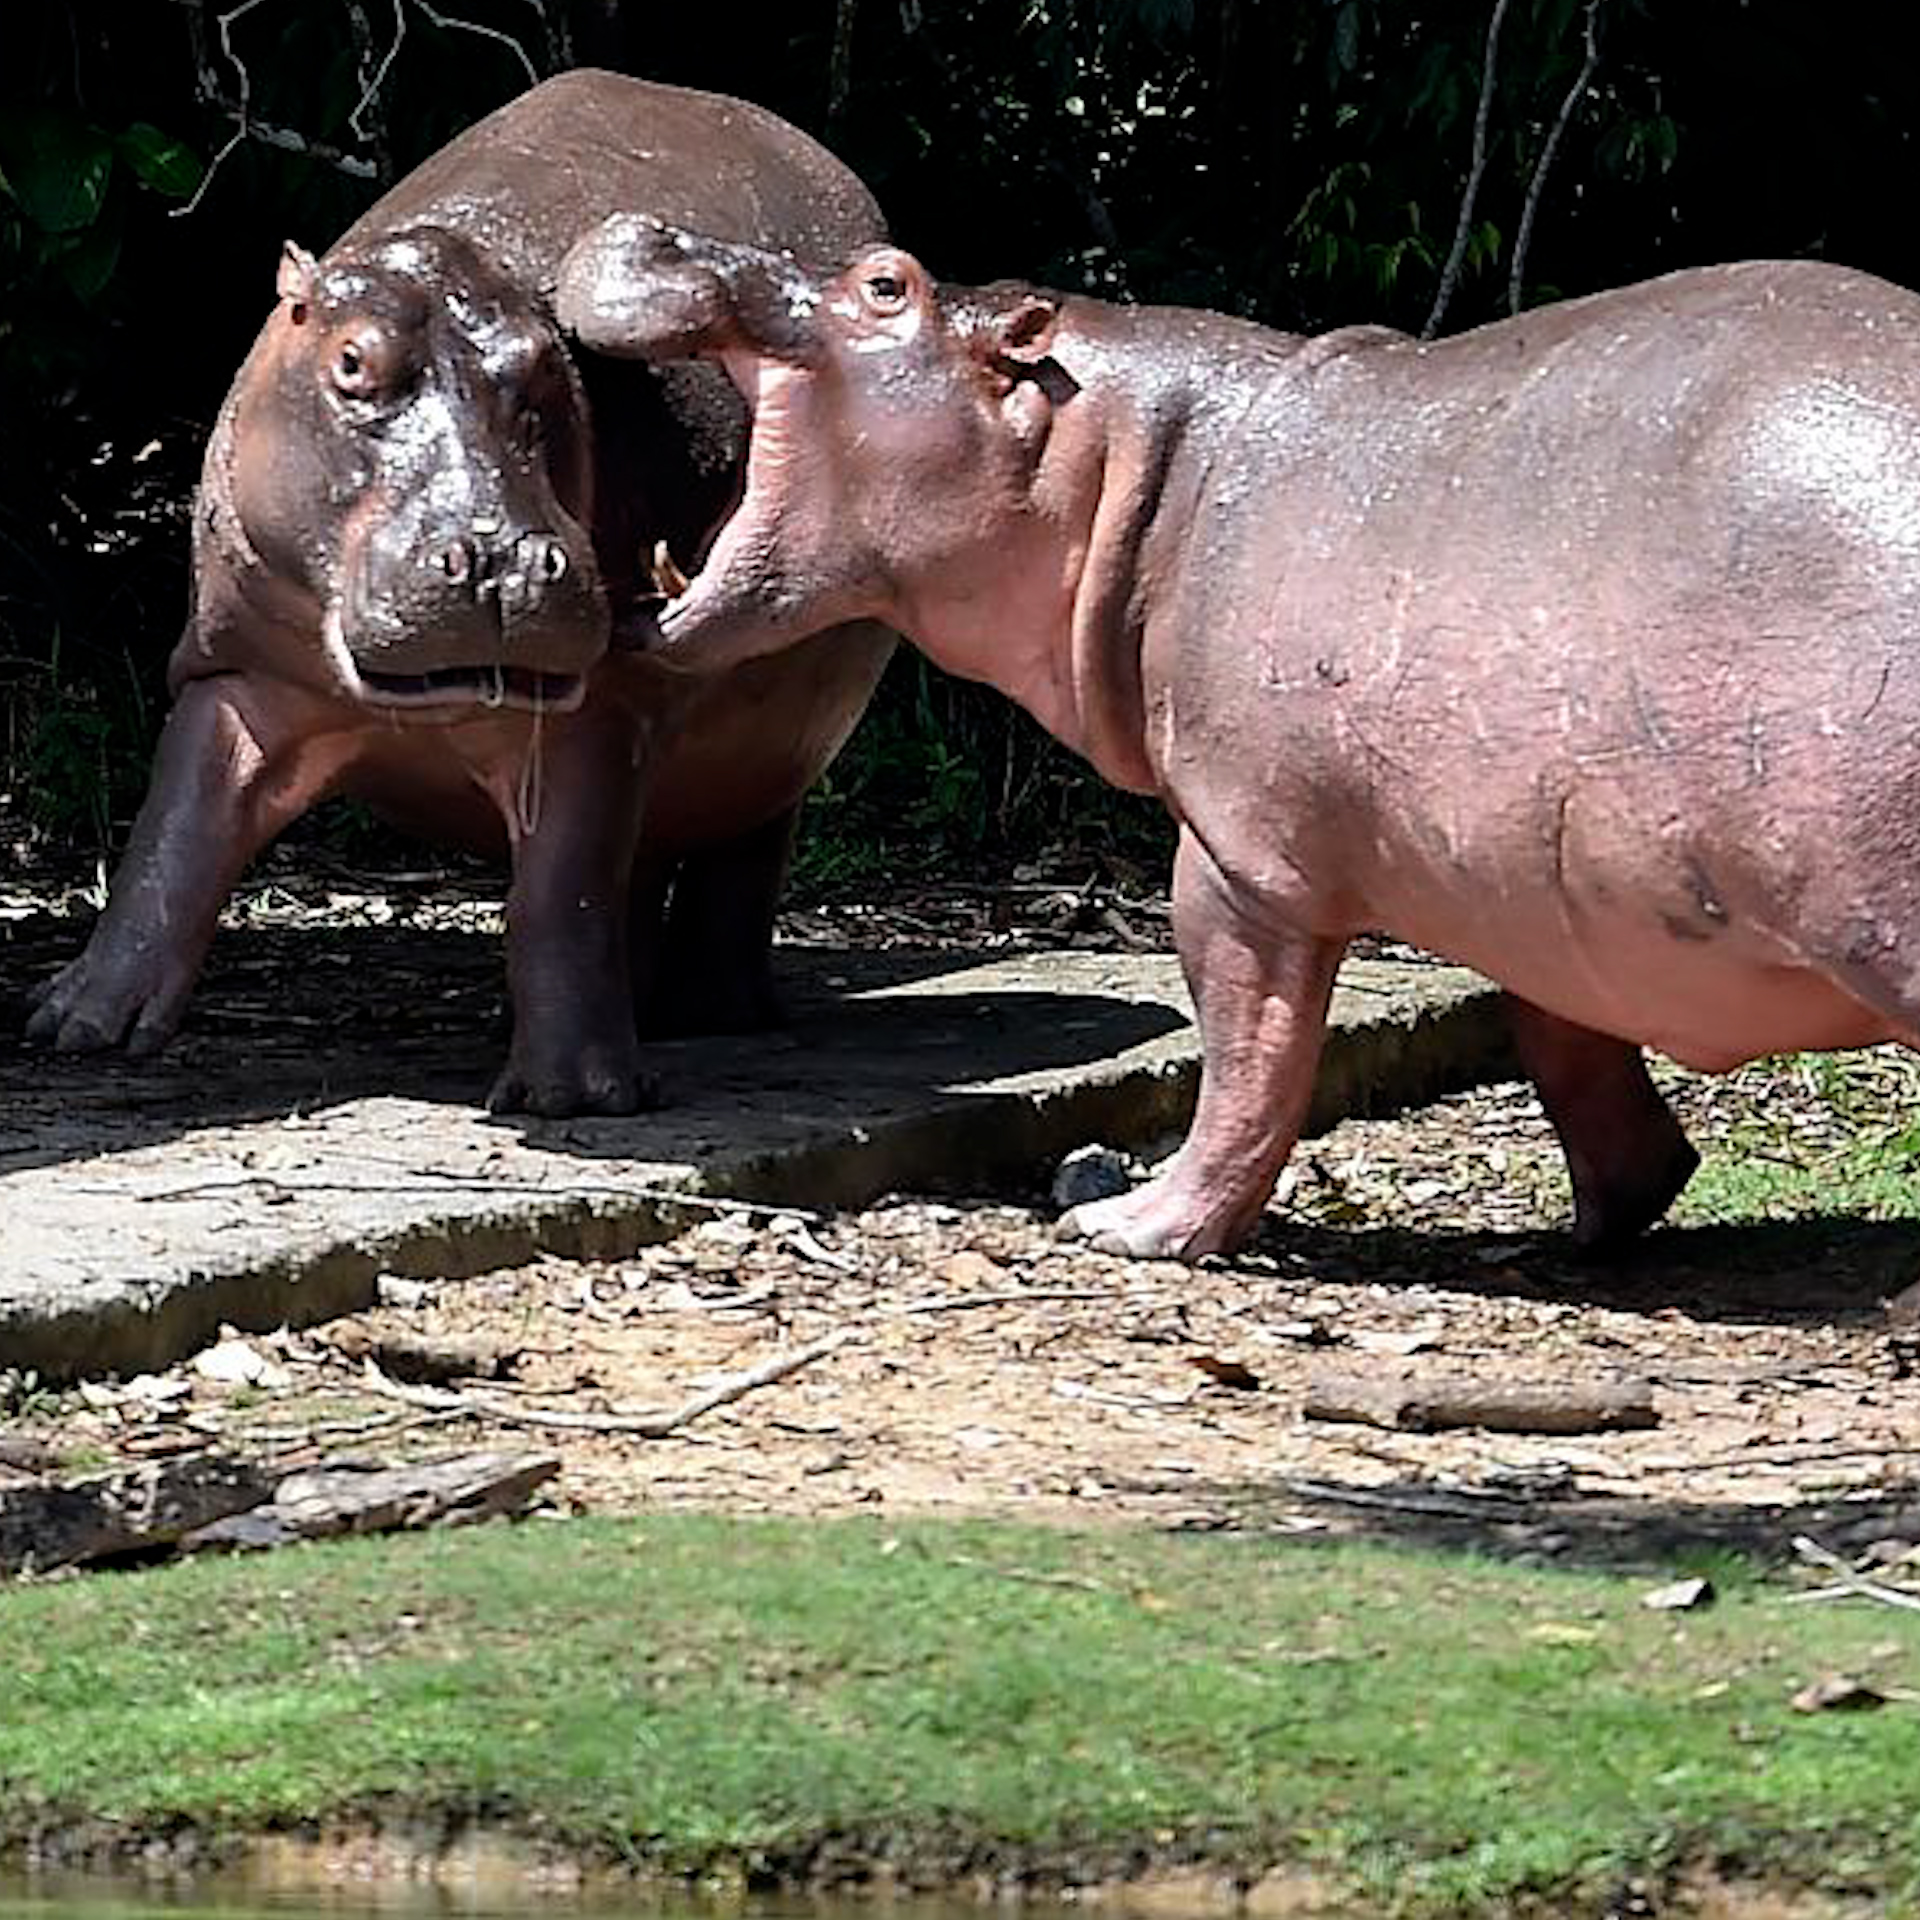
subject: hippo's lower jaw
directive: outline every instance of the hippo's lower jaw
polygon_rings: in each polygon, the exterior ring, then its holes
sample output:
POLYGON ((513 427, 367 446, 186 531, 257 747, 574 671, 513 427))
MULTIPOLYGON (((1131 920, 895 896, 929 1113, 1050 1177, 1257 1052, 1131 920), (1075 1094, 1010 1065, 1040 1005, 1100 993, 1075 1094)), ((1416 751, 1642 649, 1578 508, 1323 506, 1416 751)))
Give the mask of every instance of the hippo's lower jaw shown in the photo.
POLYGON ((407 674, 359 670, 356 675, 358 696, 365 705, 402 709, 508 709, 530 712, 566 712, 577 708, 585 697, 586 677, 579 674, 557 674, 519 667, 498 665, 442 668, 407 674))

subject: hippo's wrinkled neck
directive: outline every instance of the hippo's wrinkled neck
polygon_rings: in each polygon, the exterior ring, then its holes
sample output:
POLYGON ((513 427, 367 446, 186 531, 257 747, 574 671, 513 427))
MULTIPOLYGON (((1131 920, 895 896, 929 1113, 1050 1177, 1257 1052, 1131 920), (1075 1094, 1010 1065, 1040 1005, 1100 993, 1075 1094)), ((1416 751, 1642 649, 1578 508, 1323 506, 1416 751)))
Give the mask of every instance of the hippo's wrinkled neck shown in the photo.
MULTIPOLYGON (((1185 577, 1210 551, 1212 507, 1222 487, 1233 493, 1240 482, 1218 470, 1224 444, 1258 406, 1291 356, 1292 342, 1240 322, 1075 299, 1066 305, 1053 353, 1075 390, 1058 408, 1032 489, 1036 514, 1057 530, 1068 591, 1065 612, 1046 634, 1046 660, 995 674, 1055 736, 1090 760, 1108 781, 1134 792, 1164 791, 1167 716, 1155 691, 1166 677, 1154 660, 1165 634, 1205 600, 1204 584, 1185 577), (1187 334, 1193 320, 1207 333, 1205 356, 1187 334)), ((999 653, 1008 642, 997 634, 984 641, 999 653)))
POLYGON ((1112 784, 1137 792, 1152 791, 1159 782, 1149 754, 1143 668, 1147 604, 1142 589, 1144 548, 1159 520, 1177 440, 1158 423, 1138 416, 1109 421, 1095 505, 1075 584, 1061 691, 1070 703, 1074 731, 1066 736, 1112 784))

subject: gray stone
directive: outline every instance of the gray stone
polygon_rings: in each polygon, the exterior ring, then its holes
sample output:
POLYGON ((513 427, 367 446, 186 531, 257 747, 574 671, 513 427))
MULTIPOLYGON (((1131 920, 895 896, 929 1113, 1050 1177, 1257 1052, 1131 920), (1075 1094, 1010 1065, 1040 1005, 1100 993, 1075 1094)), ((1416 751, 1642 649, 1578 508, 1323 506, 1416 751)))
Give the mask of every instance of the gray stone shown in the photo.
MULTIPOLYGON (((162 1367, 216 1338, 223 1322, 243 1331, 314 1323, 372 1305, 385 1277, 421 1281, 464 1276, 541 1257, 618 1258, 705 1217, 701 1202, 720 1196, 782 1208, 856 1206, 898 1189, 979 1194, 1033 1181, 1070 1149, 1093 1138, 1125 1150, 1182 1129, 1197 1087, 1198 1046, 1174 956, 1047 952, 975 962, 948 954, 781 951, 790 1024, 778 1033, 661 1044, 650 1051, 672 1104, 634 1118, 554 1120, 489 1115, 476 1103, 497 1065, 498 1034, 447 1035, 263 1020, 244 1034, 193 1027, 151 1065, 50 1056, 0 1041, 0 1368, 35 1369, 47 1382, 162 1367)), ((1342 970, 1310 1127, 1354 1113, 1391 1111, 1512 1070, 1496 994, 1459 968, 1367 960, 1342 970)))
POLYGON ((1061 1160, 1053 1176, 1049 1194, 1054 1205, 1063 1211, 1129 1191, 1134 1178, 1129 1157, 1108 1146, 1095 1143, 1074 1149, 1061 1160))

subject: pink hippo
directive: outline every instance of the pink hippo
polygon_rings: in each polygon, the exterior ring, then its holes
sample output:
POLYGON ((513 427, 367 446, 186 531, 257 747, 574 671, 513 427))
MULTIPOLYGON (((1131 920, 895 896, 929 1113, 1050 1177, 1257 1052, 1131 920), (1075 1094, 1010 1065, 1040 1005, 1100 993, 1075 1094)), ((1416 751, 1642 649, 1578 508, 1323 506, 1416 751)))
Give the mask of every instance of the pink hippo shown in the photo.
POLYGON ((833 271, 616 215, 571 250, 557 285, 560 322, 598 353, 722 363, 754 412, 745 491, 687 590, 658 614, 654 657, 711 671, 854 617, 884 620, 948 669, 1001 687, 1118 786, 1159 795, 1178 824, 1173 923, 1205 1046, 1199 1102, 1185 1144, 1146 1185, 1074 1211, 1066 1225, 1111 1251, 1190 1258, 1233 1247, 1253 1229, 1303 1122, 1337 963, 1357 932, 1382 928, 1479 969, 1509 990, 1519 1053, 1567 1152, 1580 1244, 1617 1246, 1663 1213, 1698 1158, 1644 1068, 1643 1045, 1710 1072, 1779 1050, 1847 1048, 1920 1033, 1920 298, 1862 274, 1809 262, 1701 269, 1551 307, 1431 345, 1372 327, 1301 338, 1200 311, 1124 307, 1017 286, 941 287, 906 253, 875 247, 833 271))

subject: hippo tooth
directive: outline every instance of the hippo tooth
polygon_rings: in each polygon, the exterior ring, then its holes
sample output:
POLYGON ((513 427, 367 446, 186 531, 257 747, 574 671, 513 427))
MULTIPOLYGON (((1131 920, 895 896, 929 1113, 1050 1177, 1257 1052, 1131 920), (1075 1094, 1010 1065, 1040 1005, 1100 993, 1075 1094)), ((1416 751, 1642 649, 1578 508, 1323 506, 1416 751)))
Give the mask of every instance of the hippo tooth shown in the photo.
POLYGON ((651 570, 656 588, 669 599, 681 597, 688 589, 691 580, 672 558, 665 538, 656 542, 651 562, 651 570))

